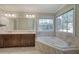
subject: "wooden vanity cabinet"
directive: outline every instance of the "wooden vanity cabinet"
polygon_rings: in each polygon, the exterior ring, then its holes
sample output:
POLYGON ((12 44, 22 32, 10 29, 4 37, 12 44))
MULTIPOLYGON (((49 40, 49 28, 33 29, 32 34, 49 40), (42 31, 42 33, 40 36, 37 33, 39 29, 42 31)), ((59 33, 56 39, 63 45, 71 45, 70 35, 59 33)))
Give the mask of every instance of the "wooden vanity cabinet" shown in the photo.
POLYGON ((4 42, 3 36, 1 34, 0 36, 0 48, 3 48, 4 46, 3 42, 4 42))
POLYGON ((19 37, 21 37, 19 35, 15 36, 17 35, 4 35, 4 47, 18 47, 20 45, 20 41, 19 37))
POLYGON ((29 46, 35 46, 35 34, 2 34, 4 35, 0 35, 0 47, 6 47, 4 48, 9 47, 29 47, 27 46, 31 47, 29 46))
POLYGON ((21 40, 21 46, 35 46, 35 35, 32 35, 28 34, 30 35, 25 36, 27 35, 22 35, 20 36, 21 40), (28 39, 28 40, 27 41, 27 39, 28 39))

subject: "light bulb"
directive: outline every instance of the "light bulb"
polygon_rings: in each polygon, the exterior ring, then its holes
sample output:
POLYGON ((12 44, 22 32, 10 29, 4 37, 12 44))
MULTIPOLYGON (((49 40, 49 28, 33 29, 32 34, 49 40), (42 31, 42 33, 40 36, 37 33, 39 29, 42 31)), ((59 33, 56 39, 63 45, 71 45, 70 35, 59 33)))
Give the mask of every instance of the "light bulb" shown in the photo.
POLYGON ((8 14, 5 14, 5 16, 8 16, 8 14))
POLYGON ((32 15, 32 18, 35 18, 35 15, 32 15))
POLYGON ((14 14, 11 15, 12 17, 16 17, 16 15, 14 14))
POLYGON ((29 16, 30 15, 26 15, 27 19, 29 16))
POLYGON ((13 15, 9 14, 7 15, 10 17, 13 15))
POLYGON ((32 18, 32 15, 29 15, 29 18, 32 18))

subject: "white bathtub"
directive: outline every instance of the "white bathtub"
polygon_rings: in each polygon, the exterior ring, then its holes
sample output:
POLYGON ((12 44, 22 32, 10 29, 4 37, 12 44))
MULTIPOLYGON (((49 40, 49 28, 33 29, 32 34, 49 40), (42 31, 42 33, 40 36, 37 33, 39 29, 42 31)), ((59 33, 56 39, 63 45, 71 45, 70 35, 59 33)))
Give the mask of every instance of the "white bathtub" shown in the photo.
POLYGON ((76 47, 76 45, 71 45, 73 44, 69 45, 70 44, 56 37, 37 37, 36 40, 37 41, 47 45, 53 47, 60 49, 64 49, 69 50, 67 49, 71 50, 70 49, 78 48, 79 50, 79 47, 76 47))

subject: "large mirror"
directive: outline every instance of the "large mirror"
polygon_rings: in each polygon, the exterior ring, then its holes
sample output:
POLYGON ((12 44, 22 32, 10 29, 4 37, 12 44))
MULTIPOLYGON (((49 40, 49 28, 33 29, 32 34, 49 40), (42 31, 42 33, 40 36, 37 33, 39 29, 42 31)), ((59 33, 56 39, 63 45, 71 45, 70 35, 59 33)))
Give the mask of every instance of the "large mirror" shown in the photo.
POLYGON ((35 28, 35 19, 33 19, 29 18, 31 19, 27 18, 28 19, 25 18, 23 19, 15 19, 14 22, 14 30, 33 30, 34 32, 35 28))
POLYGON ((35 30, 35 18, 22 18, 18 17, 12 18, 10 17, 0 16, 0 30, 3 31, 3 30, 8 31, 9 31, 13 30, 11 31, 16 30, 20 30, 33 31, 35 30))

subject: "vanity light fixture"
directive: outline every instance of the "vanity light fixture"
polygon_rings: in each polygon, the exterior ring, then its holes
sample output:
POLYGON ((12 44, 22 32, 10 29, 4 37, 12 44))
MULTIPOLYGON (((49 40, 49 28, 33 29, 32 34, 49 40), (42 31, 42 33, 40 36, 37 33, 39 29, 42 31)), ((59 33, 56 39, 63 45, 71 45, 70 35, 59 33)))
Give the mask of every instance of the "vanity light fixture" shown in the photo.
POLYGON ((31 15, 27 14, 26 17, 27 18, 35 18, 35 15, 31 14, 33 15, 29 14, 31 15))
POLYGON ((14 14, 4 14, 4 16, 9 17, 16 17, 16 15, 14 14))

